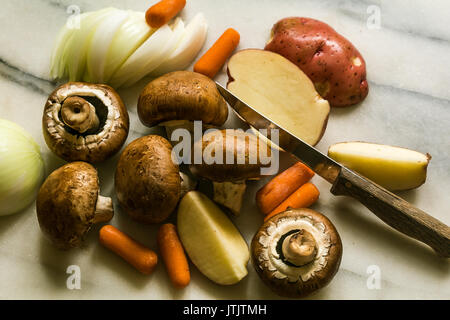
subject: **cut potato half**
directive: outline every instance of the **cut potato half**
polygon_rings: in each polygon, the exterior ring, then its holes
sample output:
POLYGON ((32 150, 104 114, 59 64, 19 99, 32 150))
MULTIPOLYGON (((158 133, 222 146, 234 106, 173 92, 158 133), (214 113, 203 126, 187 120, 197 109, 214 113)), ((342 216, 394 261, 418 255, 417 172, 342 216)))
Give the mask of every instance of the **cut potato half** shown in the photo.
POLYGON ((205 195, 197 191, 189 191, 179 203, 177 222, 178 232, 182 243, 190 259, 201 272, 212 281, 222 285, 229 285, 237 283, 247 275, 247 266, 250 256, 249 249, 247 244, 238 230, 225 214, 220 210, 218 206, 205 195))
POLYGON ((256 49, 246 49, 238 52, 231 57, 228 63, 229 82, 227 88, 234 94, 253 107, 267 118, 285 129, 295 136, 312 145, 317 144, 325 131, 330 109, 328 102, 320 97, 310 79, 294 64, 280 55, 272 52, 256 49))
POLYGON ((387 189, 392 191, 413 189, 418 187, 426 181, 427 169, 428 164, 431 158, 430 154, 425 154, 409 149, 399 147, 363 142, 346 142, 335 144, 329 147, 328 155, 345 166, 357 172, 387 189))

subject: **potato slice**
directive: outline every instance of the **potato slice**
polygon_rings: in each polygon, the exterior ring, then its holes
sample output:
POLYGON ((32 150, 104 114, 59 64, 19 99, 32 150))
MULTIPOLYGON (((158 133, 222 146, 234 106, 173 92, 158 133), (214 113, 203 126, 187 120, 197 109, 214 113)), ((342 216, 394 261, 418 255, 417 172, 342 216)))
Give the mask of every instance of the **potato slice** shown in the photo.
POLYGON ((211 280, 219 284, 225 285, 229 285, 237 283, 247 275, 247 265, 250 255, 248 246, 238 230, 223 212, 207 197, 203 194, 197 191, 190 191, 184 196, 179 205, 177 222, 179 235, 183 245, 191 260, 202 273, 211 280))
POLYGON ((310 79, 294 64, 280 55, 272 52, 256 49, 246 49, 238 52, 231 57, 228 64, 228 72, 230 79, 227 87, 230 91, 250 105, 266 117, 309 144, 314 145, 319 142, 325 130, 330 110, 328 102, 320 97, 310 79))
POLYGON ((328 155, 335 160, 366 177, 389 190, 406 190, 418 187, 426 181, 427 167, 432 156, 408 149, 386 145, 362 142, 345 142, 335 144, 329 147, 328 155))

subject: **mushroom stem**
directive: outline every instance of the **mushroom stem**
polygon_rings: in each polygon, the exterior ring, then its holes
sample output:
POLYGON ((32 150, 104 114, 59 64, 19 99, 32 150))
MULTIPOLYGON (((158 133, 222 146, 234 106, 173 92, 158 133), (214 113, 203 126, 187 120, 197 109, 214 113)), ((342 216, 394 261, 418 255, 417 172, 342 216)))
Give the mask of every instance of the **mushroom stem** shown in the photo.
POLYGON ((96 205, 96 209, 94 215, 93 223, 107 222, 107 221, 111 220, 114 214, 112 200, 110 197, 106 197, 99 195, 97 201, 96 205))
POLYGON ((167 121, 159 124, 159 125, 164 127, 165 129, 168 140, 173 144, 175 143, 171 140, 172 133, 176 130, 179 129, 184 129, 188 131, 191 135, 193 138, 194 128, 193 121, 185 120, 170 120, 172 121, 167 121))
POLYGON ((90 130, 93 131, 99 128, 99 120, 96 114, 96 110, 94 106, 83 98, 76 96, 66 98, 64 101, 61 108, 61 114, 63 122, 68 126, 81 134, 90 130))
POLYGON ((190 191, 195 190, 197 186, 197 181, 192 178, 186 174, 182 172, 179 173, 179 174, 181 178, 181 190, 180 199, 190 191))
POLYGON ((312 234, 304 230, 300 230, 286 237, 283 242, 282 247, 282 252, 284 256, 285 260, 297 266, 302 266, 309 263, 314 260, 317 253, 317 247, 316 242, 312 234))
MULTIPOLYGON (((191 135, 191 142, 193 142, 194 136, 195 126, 194 121, 188 120, 169 120, 171 121, 166 121, 159 124, 159 126, 163 126, 164 127, 166 132, 167 138, 173 145, 179 142, 177 141, 173 141, 171 140, 172 134, 175 130, 180 129, 184 129, 188 131, 191 135)), ((202 123, 202 132, 209 129, 216 128, 218 127, 206 123, 202 123)))
POLYGON ((214 191, 213 200, 218 203, 229 209, 235 216, 239 215, 242 205, 243 201, 243 197, 245 193, 246 187, 245 181, 233 182, 217 182, 213 181, 213 185, 214 191))

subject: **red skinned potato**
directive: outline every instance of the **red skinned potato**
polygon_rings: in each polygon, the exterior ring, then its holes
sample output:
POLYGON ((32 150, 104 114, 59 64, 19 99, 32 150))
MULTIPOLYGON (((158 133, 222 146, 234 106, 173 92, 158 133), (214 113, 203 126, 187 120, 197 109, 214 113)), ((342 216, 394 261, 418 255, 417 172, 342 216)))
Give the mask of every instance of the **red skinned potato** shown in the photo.
POLYGON ((325 23, 314 19, 301 17, 289 17, 279 21, 273 26, 271 38, 264 49, 278 53, 294 63, 311 79, 320 95, 329 102, 332 107, 345 107, 362 101, 368 95, 368 84, 366 78, 366 69, 365 62, 362 56, 352 43, 325 23))

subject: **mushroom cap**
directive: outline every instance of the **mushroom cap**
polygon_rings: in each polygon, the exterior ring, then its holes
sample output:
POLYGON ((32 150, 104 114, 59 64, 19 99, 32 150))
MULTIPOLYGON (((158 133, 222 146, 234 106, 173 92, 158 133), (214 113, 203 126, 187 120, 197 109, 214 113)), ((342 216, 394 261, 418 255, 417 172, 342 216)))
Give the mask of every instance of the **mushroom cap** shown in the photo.
POLYGON ((340 264, 343 250, 340 236, 331 221, 323 215, 311 209, 302 208, 300 209, 291 209, 276 215, 266 221, 261 227, 252 240, 251 246, 252 260, 255 269, 262 280, 267 285, 276 293, 282 296, 297 298, 306 296, 328 284, 337 272, 340 264), (317 253, 312 262, 299 267, 288 263, 283 260, 280 244, 287 235, 295 230, 305 230, 312 234, 317 244, 317 253))
POLYGON ((202 159, 201 163, 193 163, 190 167, 192 173, 216 182, 232 182, 241 181, 249 179, 257 179, 261 177, 261 168, 271 165, 261 163, 260 152, 261 148, 267 148, 266 154, 270 157, 270 147, 261 139, 251 133, 247 133, 242 130, 226 129, 220 130, 212 130, 204 134, 202 138, 194 143, 193 154, 198 150, 202 150, 202 159))
POLYGON ((48 239, 57 247, 61 249, 68 249, 80 246, 86 233, 88 232, 93 222, 95 215, 96 205, 99 194, 99 183, 96 169, 91 165, 85 162, 73 162, 65 165, 57 169, 50 174, 42 185, 37 195, 36 206, 37 216, 41 230, 48 239))
POLYGON ((138 114, 141 121, 146 126, 151 127, 163 122, 175 120, 200 120, 205 124, 220 126, 227 120, 228 114, 228 108, 225 101, 218 91, 214 81, 203 75, 195 72, 187 71, 175 71, 164 75, 153 80, 144 88, 139 97, 138 102, 138 114))
POLYGON ((172 145, 164 138, 157 135, 149 135, 137 139, 131 142, 123 151, 118 162, 115 174, 115 191, 120 205, 133 219, 146 223, 158 223, 163 221, 172 213, 176 206, 180 197, 181 191, 181 180, 178 166, 172 160, 171 155, 172 145))
POLYGON ((49 96, 45 105, 42 121, 44 137, 47 145, 56 155, 67 161, 85 161, 91 163, 96 163, 101 162, 112 156, 121 148, 127 137, 129 129, 129 116, 126 108, 117 92, 111 87, 101 84, 95 84, 80 82, 68 82, 55 89, 49 96), (96 113, 100 121, 100 126, 97 133, 88 133, 80 134, 66 125, 63 121, 61 115, 61 107, 65 99, 74 96, 81 97, 91 102, 96 108, 96 113))

